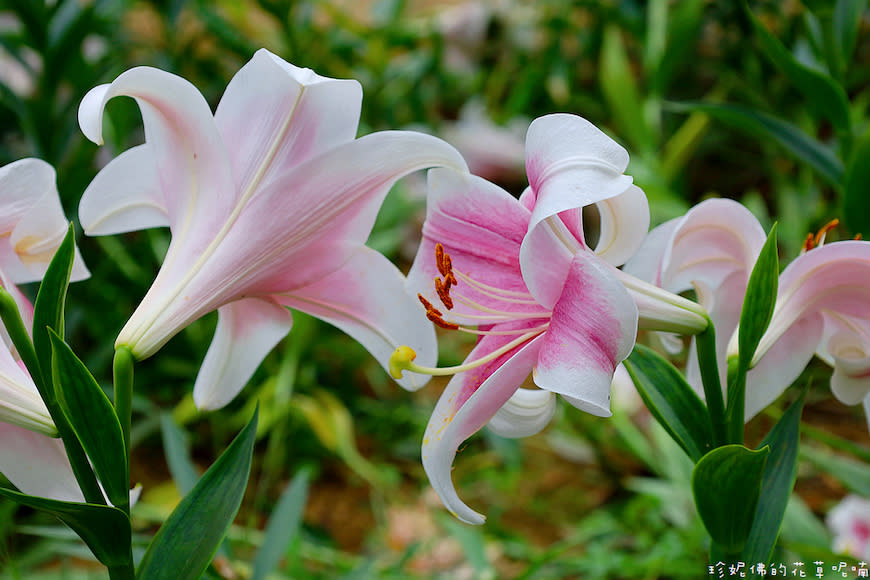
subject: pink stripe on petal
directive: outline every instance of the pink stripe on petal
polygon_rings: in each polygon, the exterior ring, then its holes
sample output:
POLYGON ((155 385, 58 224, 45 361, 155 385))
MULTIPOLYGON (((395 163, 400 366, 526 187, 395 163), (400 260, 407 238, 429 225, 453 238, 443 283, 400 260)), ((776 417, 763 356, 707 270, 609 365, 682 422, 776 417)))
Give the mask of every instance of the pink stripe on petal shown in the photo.
MULTIPOLYGON (((477 382, 482 376, 463 373, 455 376, 450 382, 439 400, 427 426, 422 449, 423 466, 432 485, 446 507, 465 523, 482 524, 485 518, 467 506, 457 495, 451 476, 452 464, 459 446, 465 439, 485 425, 510 398, 530 372, 538 353, 542 337, 538 337, 500 360, 501 364, 494 366, 483 382, 477 382), (457 402, 460 398, 464 403, 457 409, 457 402)), ((476 356, 475 352, 491 352, 491 347, 478 345, 469 357, 476 356)))
POLYGON ((634 301, 610 270, 609 266, 591 253, 583 252, 575 256, 562 292, 553 310, 553 315, 542 345, 535 370, 535 382, 539 387, 586 402, 585 410, 593 414, 609 416, 610 385, 616 366, 630 353, 635 341, 638 315, 634 301))

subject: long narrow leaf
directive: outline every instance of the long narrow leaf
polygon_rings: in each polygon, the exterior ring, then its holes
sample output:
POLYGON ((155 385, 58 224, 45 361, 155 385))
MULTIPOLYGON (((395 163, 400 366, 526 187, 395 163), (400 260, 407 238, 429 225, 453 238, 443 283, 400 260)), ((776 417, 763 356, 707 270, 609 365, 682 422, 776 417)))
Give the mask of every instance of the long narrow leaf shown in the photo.
POLYGON ((67 502, 27 495, 5 488, 0 488, 0 495, 25 506, 51 513, 76 532, 88 546, 99 561, 108 567, 114 567, 127 565, 132 567, 131 543, 131 530, 129 518, 123 511, 114 507, 80 503, 67 502))
POLYGON ((750 534, 741 558, 745 562, 768 562, 776 542, 797 475, 797 461, 798 457, 801 413, 806 396, 806 389, 799 400, 792 404, 783 416, 771 430, 762 442, 762 446, 767 445, 771 450, 767 460, 762 478, 760 498, 750 534))
POLYGON ((718 120, 757 137, 774 140, 786 149, 794 158, 807 164, 832 185, 841 186, 845 171, 843 164, 829 148, 805 133, 797 126, 757 110, 733 104, 690 102, 668 103, 668 108, 675 111, 704 112, 718 120))
POLYGON ((695 463, 713 447, 713 434, 708 411, 698 396, 676 368, 652 350, 638 343, 624 364, 647 407, 664 428, 695 463))
MULTIPOLYGON (((51 370, 51 359, 52 345, 47 329, 51 328, 62 337, 64 333, 64 312, 66 295, 74 260, 74 234, 72 223, 65 237, 50 263, 41 283, 34 306, 33 327, 33 341, 42 376, 48 384, 51 370)), ((40 393, 44 399, 54 400, 54 392, 40 393)))
POLYGON ((796 59, 777 38, 772 35, 743 1, 744 8, 768 58, 783 72, 797 89, 801 91, 817 115, 828 118, 837 131, 845 134, 850 131, 850 123, 847 96, 843 88, 830 77, 820 72, 805 66, 796 59))
POLYGON ((307 497, 310 476, 308 470, 302 470, 295 476, 282 495, 267 524, 263 543, 255 556, 251 580, 265 580, 268 574, 273 571, 290 543, 299 531, 307 497))
POLYGON ((179 493, 183 496, 190 492, 199 480, 199 476, 193 463, 190 458, 189 445, 185 433, 173 420, 171 413, 162 413, 160 419, 161 431, 166 458, 170 473, 179 493))
POLYGON ((239 508, 248 480, 256 432, 257 416, 256 411, 251 420, 199 481, 190 493, 185 496, 157 533, 148 548, 137 571, 137 578, 141 580, 195 580, 201 577, 211 561, 239 508))
POLYGON ((57 334, 50 330, 52 350, 52 378, 56 388, 57 400, 78 439, 89 458, 99 479, 103 486, 110 501, 116 506, 126 509, 129 504, 129 488, 127 458, 120 424, 111 403, 92 375, 70 348, 57 334))

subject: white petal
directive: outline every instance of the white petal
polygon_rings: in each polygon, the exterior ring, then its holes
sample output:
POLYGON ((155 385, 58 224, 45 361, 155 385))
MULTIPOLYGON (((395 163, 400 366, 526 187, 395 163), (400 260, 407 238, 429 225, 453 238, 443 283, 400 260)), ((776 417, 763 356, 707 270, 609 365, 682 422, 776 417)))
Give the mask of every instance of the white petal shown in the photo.
POLYGON ((155 163, 150 145, 146 144, 127 150, 114 159, 99 172, 85 191, 79 204, 79 217, 86 234, 93 236, 114 234, 156 227, 168 227, 169 222, 155 163))
POLYGON ((531 436, 539 432, 547 426, 555 413, 556 405, 555 395, 547 390, 519 388, 504 405, 500 408, 487 425, 493 432, 503 437, 516 438, 531 436))
POLYGON ((194 400, 198 408, 208 410, 220 408, 230 402, 245 385, 264 358, 289 331, 292 325, 292 316, 286 308, 266 299, 249 298, 233 302, 220 308, 217 329, 196 380, 194 388, 194 400))
POLYGON ((0 470, 22 493, 64 501, 80 502, 84 501, 68 460, 61 440, 45 436, 23 428, 0 422, 0 439, 3 443, 0 447, 0 470))

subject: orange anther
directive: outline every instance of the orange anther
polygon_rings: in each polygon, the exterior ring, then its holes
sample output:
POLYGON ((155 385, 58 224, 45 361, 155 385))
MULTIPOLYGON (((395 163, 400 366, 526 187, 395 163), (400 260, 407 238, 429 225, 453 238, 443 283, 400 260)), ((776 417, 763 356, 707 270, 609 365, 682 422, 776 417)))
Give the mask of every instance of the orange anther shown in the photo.
POLYGON ((803 248, 804 252, 811 250, 815 247, 814 236, 812 233, 808 233, 803 244, 803 248))
POLYGON ((441 243, 436 243, 435 250, 435 257, 436 265, 439 271, 442 276, 446 276, 449 270, 446 268, 445 259, 446 254, 441 243))
POLYGON ((426 314, 428 319, 438 326, 450 330, 457 330, 460 326, 457 324, 451 323, 444 321, 442 317, 433 310, 429 310, 426 314))
POLYGON ((452 309, 454 305, 449 293, 451 286, 450 278, 447 278, 446 281, 442 281, 441 278, 435 278, 434 282, 436 291, 443 304, 448 310, 452 309))
POLYGON ((434 313, 435 316, 441 317, 442 313, 429 302, 423 295, 418 293, 417 297, 426 310, 427 316, 431 313, 434 313))
POLYGON ((862 240, 862 235, 861 233, 857 233, 854 237, 853 239, 857 241, 860 240, 862 240))
POLYGON ((816 234, 814 240, 815 246, 819 246, 823 244, 827 232, 834 228, 839 224, 839 220, 835 218, 826 223, 816 234))

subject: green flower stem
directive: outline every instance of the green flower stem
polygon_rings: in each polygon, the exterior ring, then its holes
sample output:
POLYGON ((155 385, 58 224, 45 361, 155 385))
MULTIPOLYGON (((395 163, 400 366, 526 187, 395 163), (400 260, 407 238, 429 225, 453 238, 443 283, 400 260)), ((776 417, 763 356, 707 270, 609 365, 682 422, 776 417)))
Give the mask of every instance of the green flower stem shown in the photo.
POLYGON ((131 449, 130 439, 133 387, 133 370, 134 358, 129 348, 125 346, 116 347, 113 365, 114 397, 115 410, 121 425, 126 454, 129 480, 129 469, 131 449))
POLYGON ((18 307, 10 293, 0 287, 0 317, 21 359, 25 364, 62 440, 75 477, 87 502, 106 506, 106 502, 86 455, 79 441, 58 404, 52 386, 45 382, 30 335, 21 318, 18 307))
POLYGON ((134 580, 135 576, 135 572, 133 568, 132 561, 129 561, 125 563, 108 567, 110 580, 134 580))
POLYGON ((712 321, 708 319, 708 326, 704 331, 696 335, 696 347, 705 397, 712 425, 715 446, 721 446, 729 443, 728 438, 725 407, 716 354, 715 337, 715 331, 712 321))
POLYGON ((28 330, 21 319, 17 304, 11 294, 0 286, 0 316, 11 339, 18 353, 28 370, 41 395, 45 398, 41 371, 33 344, 28 330))
POLYGON ((742 445, 744 441, 745 402, 746 377, 748 370, 739 364, 738 357, 730 357, 728 361, 728 390, 729 396, 726 420, 727 420, 729 443, 742 445))

